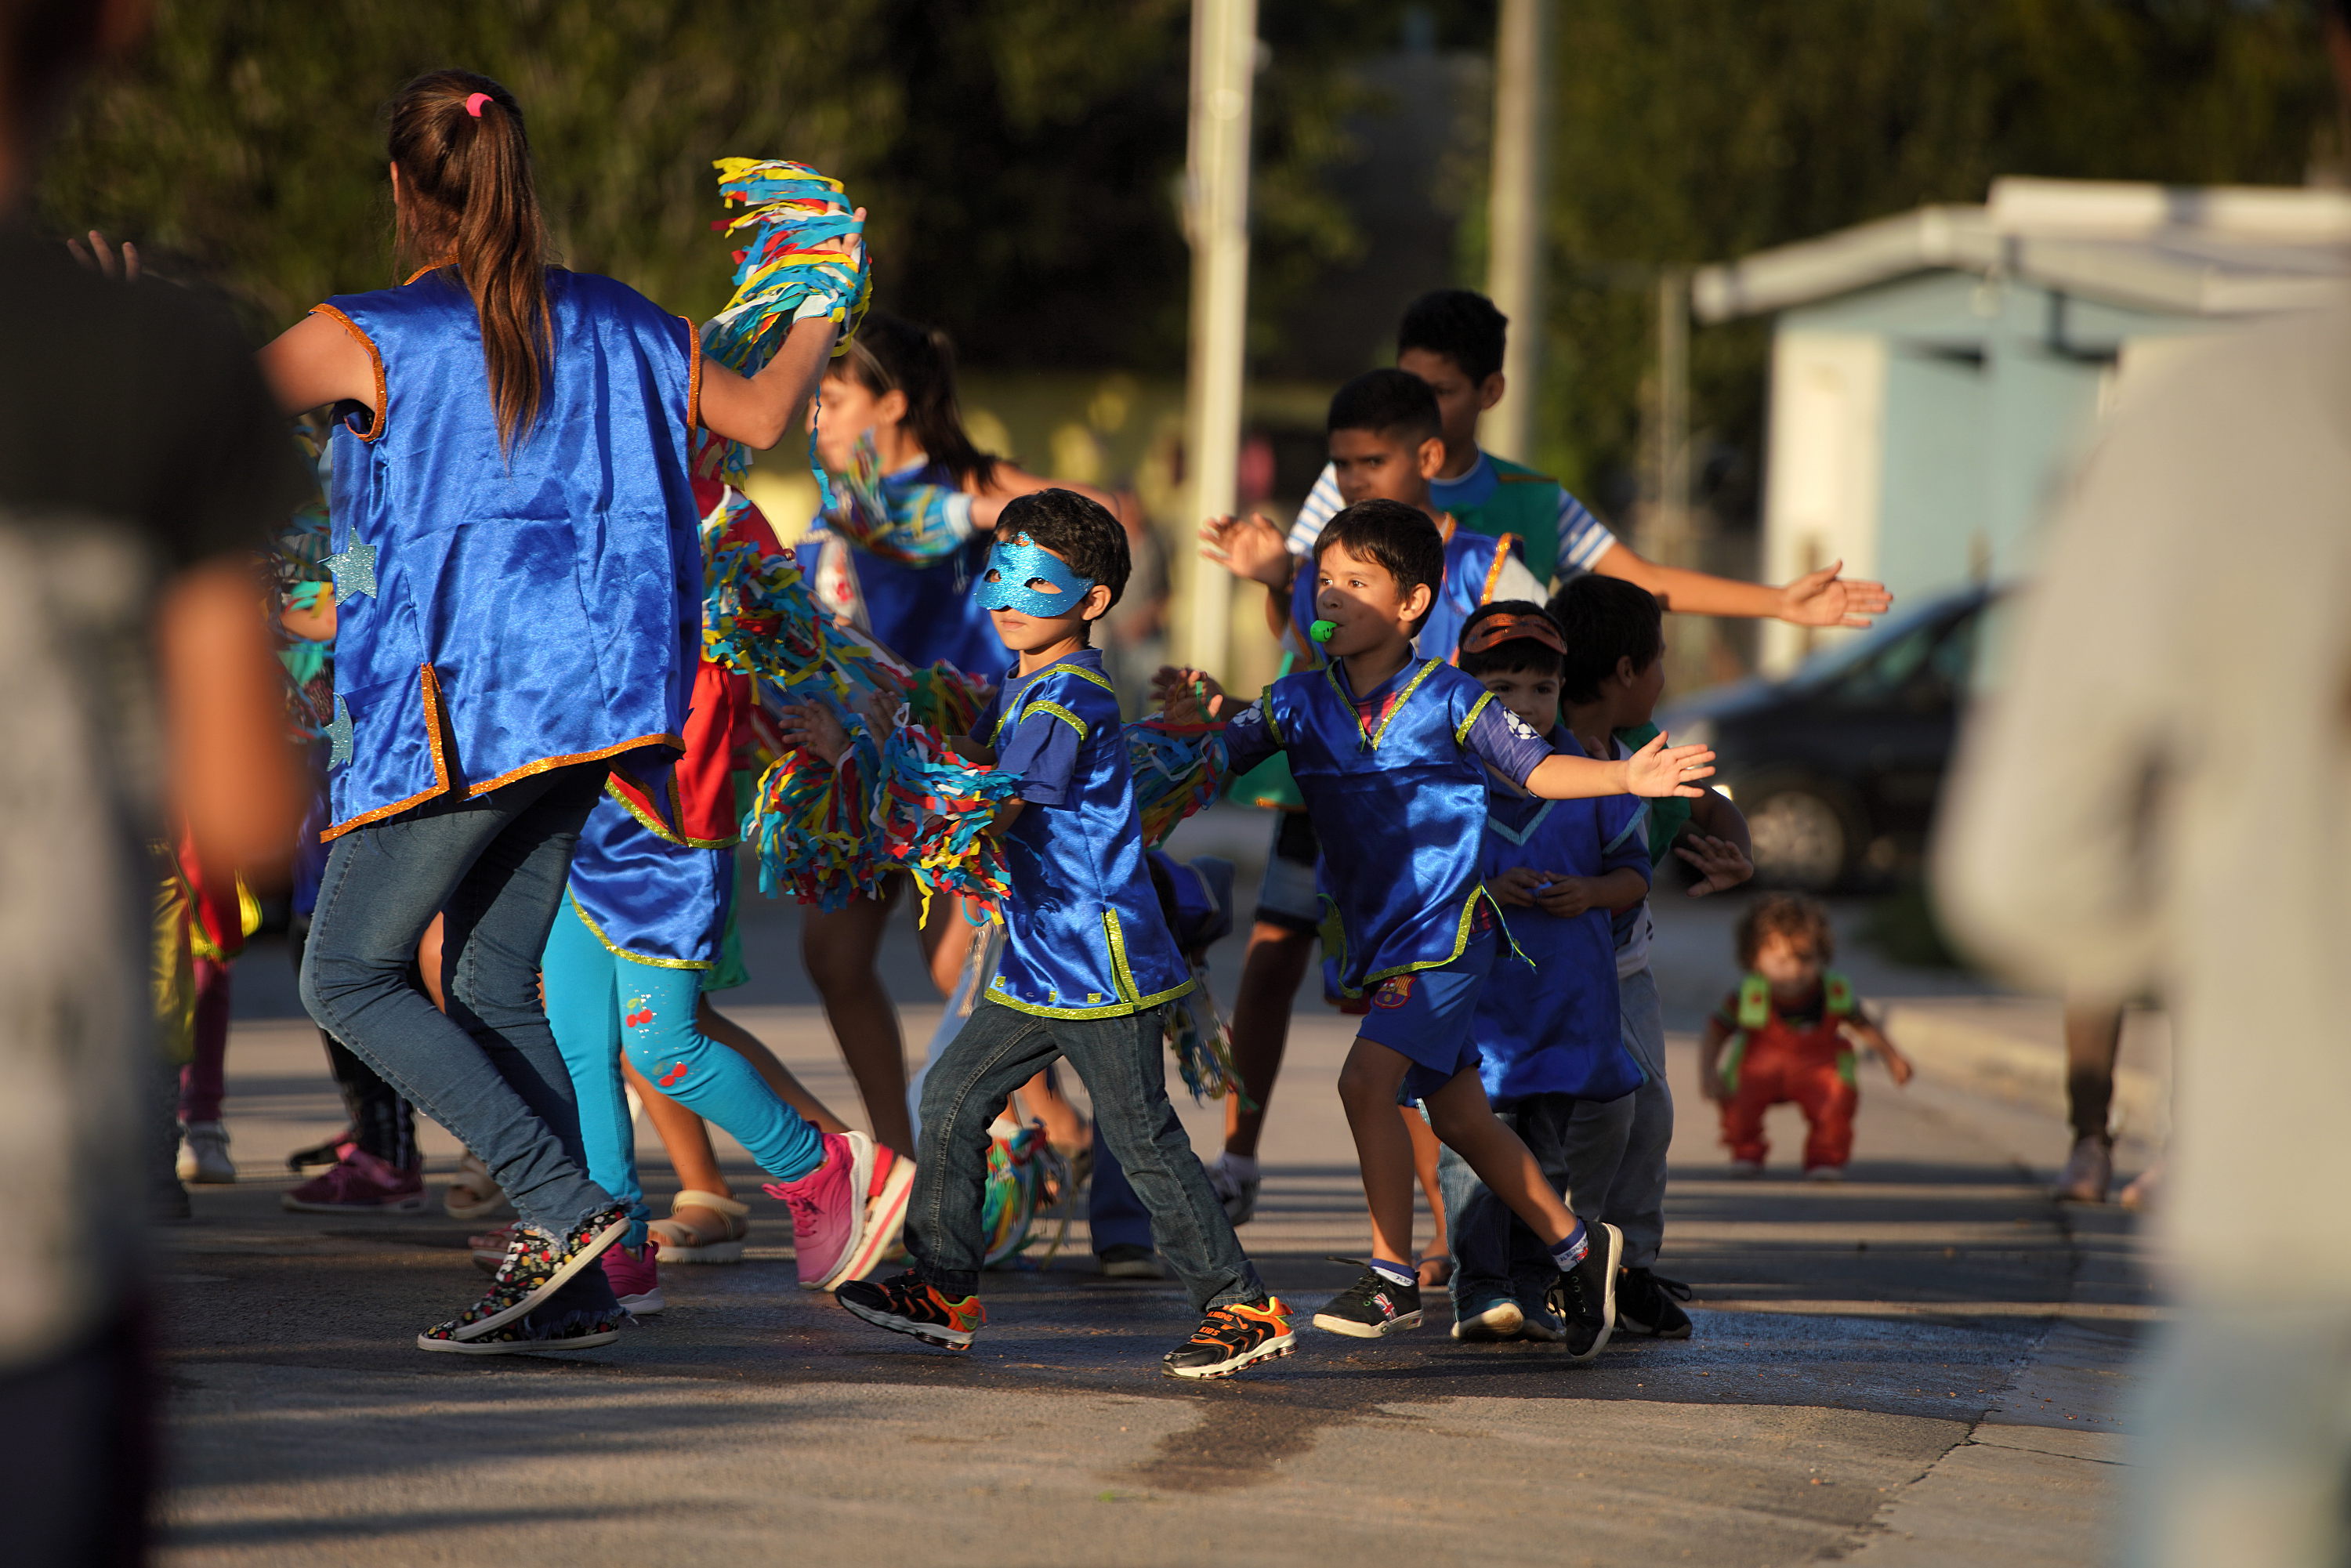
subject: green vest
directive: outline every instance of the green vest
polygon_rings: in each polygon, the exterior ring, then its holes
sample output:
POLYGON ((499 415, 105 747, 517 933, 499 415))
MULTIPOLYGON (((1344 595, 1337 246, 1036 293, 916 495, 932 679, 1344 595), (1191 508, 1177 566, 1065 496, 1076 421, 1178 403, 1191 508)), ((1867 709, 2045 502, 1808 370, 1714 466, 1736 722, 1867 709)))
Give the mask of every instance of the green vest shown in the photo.
POLYGON ((1487 453, 1486 457, 1499 481, 1493 494, 1479 506, 1450 507, 1458 525, 1491 538, 1513 534, 1521 540, 1526 564, 1540 583, 1549 584, 1558 572, 1558 517, 1564 489, 1555 478, 1487 453))

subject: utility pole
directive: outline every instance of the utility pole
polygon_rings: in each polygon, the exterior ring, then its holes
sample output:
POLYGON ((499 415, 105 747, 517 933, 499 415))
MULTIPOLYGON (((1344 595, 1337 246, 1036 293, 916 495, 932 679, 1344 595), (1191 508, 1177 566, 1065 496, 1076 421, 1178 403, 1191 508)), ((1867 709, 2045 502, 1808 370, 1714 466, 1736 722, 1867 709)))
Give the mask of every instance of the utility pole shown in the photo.
POLYGON ((1185 221, 1193 257, 1185 451, 1190 513, 1176 554, 1188 567, 1184 653, 1189 663, 1216 674, 1228 661, 1231 580, 1221 568, 1200 559, 1188 526, 1236 509, 1247 310, 1252 90, 1257 59, 1256 0, 1194 0, 1185 221))
POLYGON ((1501 0, 1496 48, 1494 133, 1489 203, 1489 262, 1487 292, 1510 322, 1505 363, 1506 394, 1481 423, 1480 444, 1499 455, 1523 463, 1531 456, 1542 371, 1547 152, 1554 0, 1501 0))
POLYGON ((1696 567, 1690 514, 1688 369, 1688 272, 1681 267, 1666 267, 1657 277, 1656 297, 1658 368, 1656 520, 1657 560, 1676 566, 1696 567))

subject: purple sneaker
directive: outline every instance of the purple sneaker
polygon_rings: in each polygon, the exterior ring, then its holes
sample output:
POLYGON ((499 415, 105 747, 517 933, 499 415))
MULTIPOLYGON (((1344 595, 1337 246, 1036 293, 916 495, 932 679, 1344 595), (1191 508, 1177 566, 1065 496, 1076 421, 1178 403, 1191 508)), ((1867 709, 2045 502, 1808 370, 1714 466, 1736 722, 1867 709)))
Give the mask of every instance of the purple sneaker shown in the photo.
POLYGON ((282 1207, 288 1211, 330 1213, 346 1212, 422 1213, 426 1202, 421 1166, 402 1170, 354 1145, 329 1170, 281 1195, 282 1207))
POLYGON ((876 1147, 868 1134, 855 1132, 822 1136, 825 1158, 816 1169, 792 1182, 767 1184, 765 1192, 787 1205, 792 1216, 799 1282, 804 1290, 827 1290, 840 1283, 857 1257, 864 1229, 876 1147))

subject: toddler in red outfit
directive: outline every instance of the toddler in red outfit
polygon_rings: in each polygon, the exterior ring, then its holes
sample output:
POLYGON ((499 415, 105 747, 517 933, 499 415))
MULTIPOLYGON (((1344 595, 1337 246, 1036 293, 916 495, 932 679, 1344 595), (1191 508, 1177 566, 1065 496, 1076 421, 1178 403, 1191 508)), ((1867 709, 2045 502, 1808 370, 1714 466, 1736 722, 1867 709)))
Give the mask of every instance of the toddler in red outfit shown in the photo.
POLYGON ((1721 1106, 1723 1143, 1730 1149, 1735 1175, 1761 1176, 1768 1148, 1762 1122, 1771 1106, 1792 1102, 1801 1108, 1808 1124, 1802 1167, 1812 1180, 1840 1180, 1850 1158, 1857 1096, 1855 1043, 1878 1054, 1897 1087, 1909 1080, 1913 1068, 1876 1024, 1864 1016, 1848 980, 1825 967, 1834 956, 1834 936, 1826 909, 1814 899, 1775 894, 1758 900, 1738 928, 1738 953, 1747 975, 1708 1020, 1701 1043, 1704 1092, 1721 1106))

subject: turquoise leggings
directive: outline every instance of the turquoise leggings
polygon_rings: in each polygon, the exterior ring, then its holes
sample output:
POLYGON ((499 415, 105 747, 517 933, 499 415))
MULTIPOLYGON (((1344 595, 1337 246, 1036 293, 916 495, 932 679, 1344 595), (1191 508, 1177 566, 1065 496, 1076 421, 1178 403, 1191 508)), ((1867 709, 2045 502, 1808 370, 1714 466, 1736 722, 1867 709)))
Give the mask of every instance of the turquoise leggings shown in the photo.
POLYGON ((622 1051, 645 1079, 741 1143, 763 1170, 778 1180, 792 1181, 816 1168, 823 1156, 820 1133, 775 1093, 743 1056, 700 1033, 695 1022, 703 971, 644 964, 613 952, 590 930, 567 895, 550 932, 543 960, 547 1015, 576 1092, 590 1177, 630 1210, 634 1222, 626 1245, 642 1247, 649 1214, 637 1172, 632 1131, 620 1063, 622 1051))

